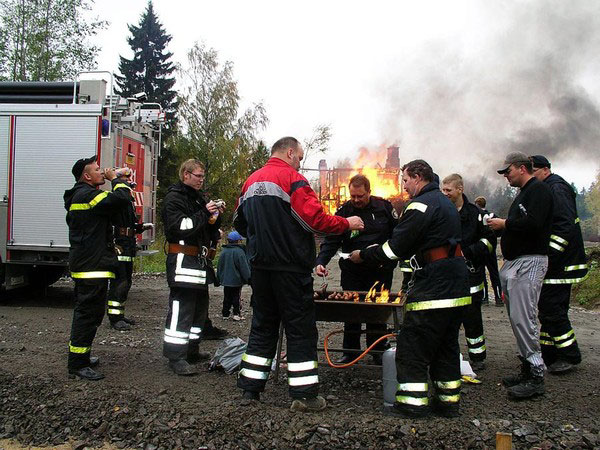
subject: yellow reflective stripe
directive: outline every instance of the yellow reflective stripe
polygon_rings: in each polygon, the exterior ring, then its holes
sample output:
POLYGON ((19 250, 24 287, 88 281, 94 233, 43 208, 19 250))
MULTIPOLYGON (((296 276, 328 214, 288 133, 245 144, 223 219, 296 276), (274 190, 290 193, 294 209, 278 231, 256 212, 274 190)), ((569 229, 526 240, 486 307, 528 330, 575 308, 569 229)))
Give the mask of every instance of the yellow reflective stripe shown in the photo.
POLYGON ((84 279, 107 278, 115 278, 115 274, 113 272, 105 271, 92 271, 88 272, 71 272, 71 278, 84 279))
POLYGON ((565 248, 551 241, 550 240, 549 246, 559 251, 563 252, 565 249, 565 248))
POLYGON ((476 348, 469 348, 468 351, 470 353, 476 354, 483 353, 485 350, 486 352, 486 345, 483 345, 483 346, 476 348))
POLYGON ((119 302, 115 301, 108 300, 110 301, 107 301, 108 306, 121 306, 123 305, 119 302))
POLYGON ((398 383, 397 388, 398 391, 425 392, 429 391, 428 390, 428 383, 398 383))
POLYGON ((73 346, 70 341, 69 344, 69 351, 72 353, 76 353, 81 354, 88 353, 91 351, 91 347, 83 347, 73 346))
POLYGON ((270 366, 272 362, 272 359, 261 357, 251 355, 247 354, 243 354, 242 359, 244 361, 254 365, 267 366, 271 367, 270 366))
POLYGON ((117 309, 108 309, 107 312, 107 314, 111 314, 118 315, 122 314, 123 310, 117 309))
POLYGON ((129 189, 131 191, 132 189, 127 185, 123 183, 118 183, 113 187, 113 191, 117 190, 115 189, 124 188, 129 189))
POLYGON ((469 338, 467 337, 466 339, 469 344, 476 344, 484 341, 486 336, 482 335, 476 338, 469 338))
POLYGON ((387 258, 391 260, 396 260, 400 259, 396 255, 392 250, 389 244, 389 241, 387 241, 382 245, 382 249, 387 258))
POLYGON ((552 234, 550 237, 550 239, 555 241, 562 245, 567 246, 569 242, 566 240, 556 235, 552 234))
POLYGON ((405 212, 409 210, 413 210, 414 209, 419 211, 423 213, 425 213, 427 209, 427 205, 423 203, 417 202, 412 202, 406 207, 405 212))
POLYGON ((476 286, 470 287, 470 293, 473 294, 474 294, 483 290, 484 290, 484 285, 483 281, 480 285, 476 286))
POLYGON ((589 277, 590 273, 589 272, 583 277, 578 278, 560 279, 545 279, 542 284, 573 284, 581 282, 585 280, 589 277))
POLYGON ((480 241, 484 243, 487 247, 490 253, 494 252, 493 251, 493 247, 491 243, 485 238, 481 238, 480 241))
POLYGON ((463 306, 471 304, 472 300, 470 296, 452 299, 443 299, 426 301, 414 302, 408 303, 405 305, 406 311, 415 311, 432 309, 447 308, 463 306))
POLYGON ((118 261, 125 262, 130 262, 134 259, 130 256, 119 256, 121 255, 117 256, 118 260, 118 261))
POLYGON ((434 382, 437 387, 441 389, 456 389, 461 387, 462 381, 463 380, 455 380, 453 381, 436 381, 434 382))
POLYGON ((540 337, 546 337, 551 338, 550 334, 546 332, 540 332, 540 337))
POLYGON ((319 380, 318 375, 308 375, 310 376, 306 376, 298 377, 288 376, 288 385, 291 386, 305 386, 314 384, 318 384, 319 380))
POLYGON ((318 362, 316 361, 305 361, 307 362, 293 363, 288 363, 288 371, 296 372, 299 371, 304 371, 318 368, 318 362))
POLYGON ((94 207, 108 195, 108 191, 102 191, 102 192, 98 194, 88 203, 81 203, 71 204, 69 208, 69 211, 81 210, 88 210, 93 208, 94 207))
POLYGON ((580 218, 578 216, 574 221, 575 225, 576 224, 580 222, 580 218))
POLYGON ((402 272, 411 273, 414 271, 410 268, 401 267, 400 270, 402 272))
POLYGON ((426 406, 430 403, 428 397, 421 398, 417 398, 408 396, 396 396, 396 401, 399 403, 407 404, 417 406, 426 406))
POLYGON ((569 337, 574 335, 574 331, 572 328, 570 331, 562 335, 557 337, 553 337, 554 341, 558 341, 563 340, 569 337))
POLYGON ((540 339, 540 341, 539 341, 541 345, 554 346, 554 342, 553 341, 543 340, 545 339, 540 339))
POLYGON ((567 272, 568 271, 573 271, 578 270, 589 269, 589 268, 588 264, 580 264, 578 265, 566 266, 564 270, 567 272))
POLYGON ((438 395, 438 399, 444 402, 449 403, 455 403, 459 402, 460 398, 460 394, 455 394, 457 395, 438 395))
POLYGON ((572 345, 576 340, 574 336, 573 338, 563 343, 559 344, 555 344, 555 347, 558 348, 563 348, 572 345))
POLYGON ((245 368, 242 368, 239 373, 240 376, 244 376, 248 378, 260 380, 265 380, 267 379, 269 374, 267 372, 263 372, 245 368))

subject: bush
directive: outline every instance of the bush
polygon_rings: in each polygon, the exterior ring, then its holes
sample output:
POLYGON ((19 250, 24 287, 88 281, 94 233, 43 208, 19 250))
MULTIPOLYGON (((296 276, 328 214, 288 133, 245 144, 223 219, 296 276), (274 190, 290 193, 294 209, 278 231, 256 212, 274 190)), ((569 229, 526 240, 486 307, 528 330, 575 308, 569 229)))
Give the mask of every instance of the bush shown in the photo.
POLYGON ((574 286, 573 291, 573 296, 579 304, 587 308, 593 308, 600 305, 600 249, 596 248, 589 252, 589 262, 590 268, 588 278, 584 281, 574 286))
POLYGON ((166 261, 166 255, 164 250, 165 238, 163 234, 157 235, 155 242, 150 246, 149 250, 157 250, 157 253, 147 256, 139 256, 134 259, 134 264, 133 269, 135 273, 164 273, 166 269, 165 265, 166 261))

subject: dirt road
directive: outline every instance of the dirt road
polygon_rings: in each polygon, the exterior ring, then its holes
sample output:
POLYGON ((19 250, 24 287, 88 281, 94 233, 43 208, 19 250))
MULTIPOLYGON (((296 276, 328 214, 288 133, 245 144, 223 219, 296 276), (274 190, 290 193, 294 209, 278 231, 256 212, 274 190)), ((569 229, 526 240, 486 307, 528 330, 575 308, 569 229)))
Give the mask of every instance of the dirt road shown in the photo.
MULTIPOLYGON (((0 304, 0 440, 0 447, 18 443, 22 445, 58 445, 66 443, 76 448, 109 446, 113 448, 246 448, 494 448, 496 431, 512 432, 515 448, 600 448, 600 396, 599 313, 573 310, 572 319, 585 360, 576 372, 562 377, 546 376, 547 395, 532 401, 516 402, 508 400, 500 382, 501 376, 518 369, 514 340, 504 308, 484 307, 485 330, 488 340, 488 364, 481 376, 482 384, 464 386, 462 401, 462 417, 455 419, 402 420, 382 416, 381 368, 359 367, 341 370, 324 366, 320 369, 321 391, 328 401, 328 408, 323 413, 308 415, 290 412, 285 380, 277 384, 270 382, 259 406, 239 407, 235 376, 205 371, 193 378, 178 377, 172 374, 161 354, 162 336, 168 292, 164 276, 137 276, 126 311, 139 322, 132 332, 116 332, 103 323, 94 342, 92 353, 101 357, 100 369, 107 377, 96 383, 68 379, 66 372, 66 354, 72 310, 72 284, 68 281, 61 281, 49 289, 46 296, 7 295, 0 304)), ((247 340, 251 314, 248 310, 249 291, 244 287, 246 321, 238 322, 220 320, 222 289, 212 288, 210 312, 215 324, 247 340)), ((320 336, 342 325, 335 323, 319 323, 320 336)), ((205 350, 214 351, 220 342, 208 341, 202 344, 205 350)))

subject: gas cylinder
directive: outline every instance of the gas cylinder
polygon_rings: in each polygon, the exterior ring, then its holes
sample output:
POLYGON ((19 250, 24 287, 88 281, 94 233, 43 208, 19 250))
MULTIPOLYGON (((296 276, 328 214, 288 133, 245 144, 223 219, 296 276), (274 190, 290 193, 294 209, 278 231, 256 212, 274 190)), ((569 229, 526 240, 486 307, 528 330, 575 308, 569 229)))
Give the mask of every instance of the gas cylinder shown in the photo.
POLYGON ((391 347, 384 352, 382 358, 383 395, 384 403, 384 407, 389 407, 394 406, 397 388, 397 377, 395 356, 396 354, 396 347, 391 347))

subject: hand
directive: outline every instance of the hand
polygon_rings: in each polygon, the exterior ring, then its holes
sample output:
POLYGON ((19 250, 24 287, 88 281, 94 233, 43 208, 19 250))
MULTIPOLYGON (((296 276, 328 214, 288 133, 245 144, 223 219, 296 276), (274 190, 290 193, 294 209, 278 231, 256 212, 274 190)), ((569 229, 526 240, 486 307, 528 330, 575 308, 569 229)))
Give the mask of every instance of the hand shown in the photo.
POLYGON ((351 252, 349 257, 348 259, 354 263, 362 263, 363 261, 363 260, 360 256, 360 250, 355 250, 351 252))
POLYGON ((220 210, 219 209, 216 203, 212 200, 206 204, 206 208, 210 214, 211 215, 212 215, 216 212, 220 210))
POLYGON ((329 272, 327 268, 324 266, 319 264, 319 265, 316 266, 315 271, 316 275, 323 277, 324 277, 328 276, 329 272))
POLYGON ((349 225, 349 230, 363 230, 364 228, 364 223, 362 219, 360 217, 356 216, 352 216, 347 218, 349 225))
POLYGON ((114 169, 112 168, 105 168, 104 171, 104 176, 107 180, 111 181, 116 178, 116 174, 114 169))
POLYGON ((505 225, 506 219, 496 218, 491 218, 487 220, 487 224, 491 229, 495 231, 499 231, 505 229, 505 225))

